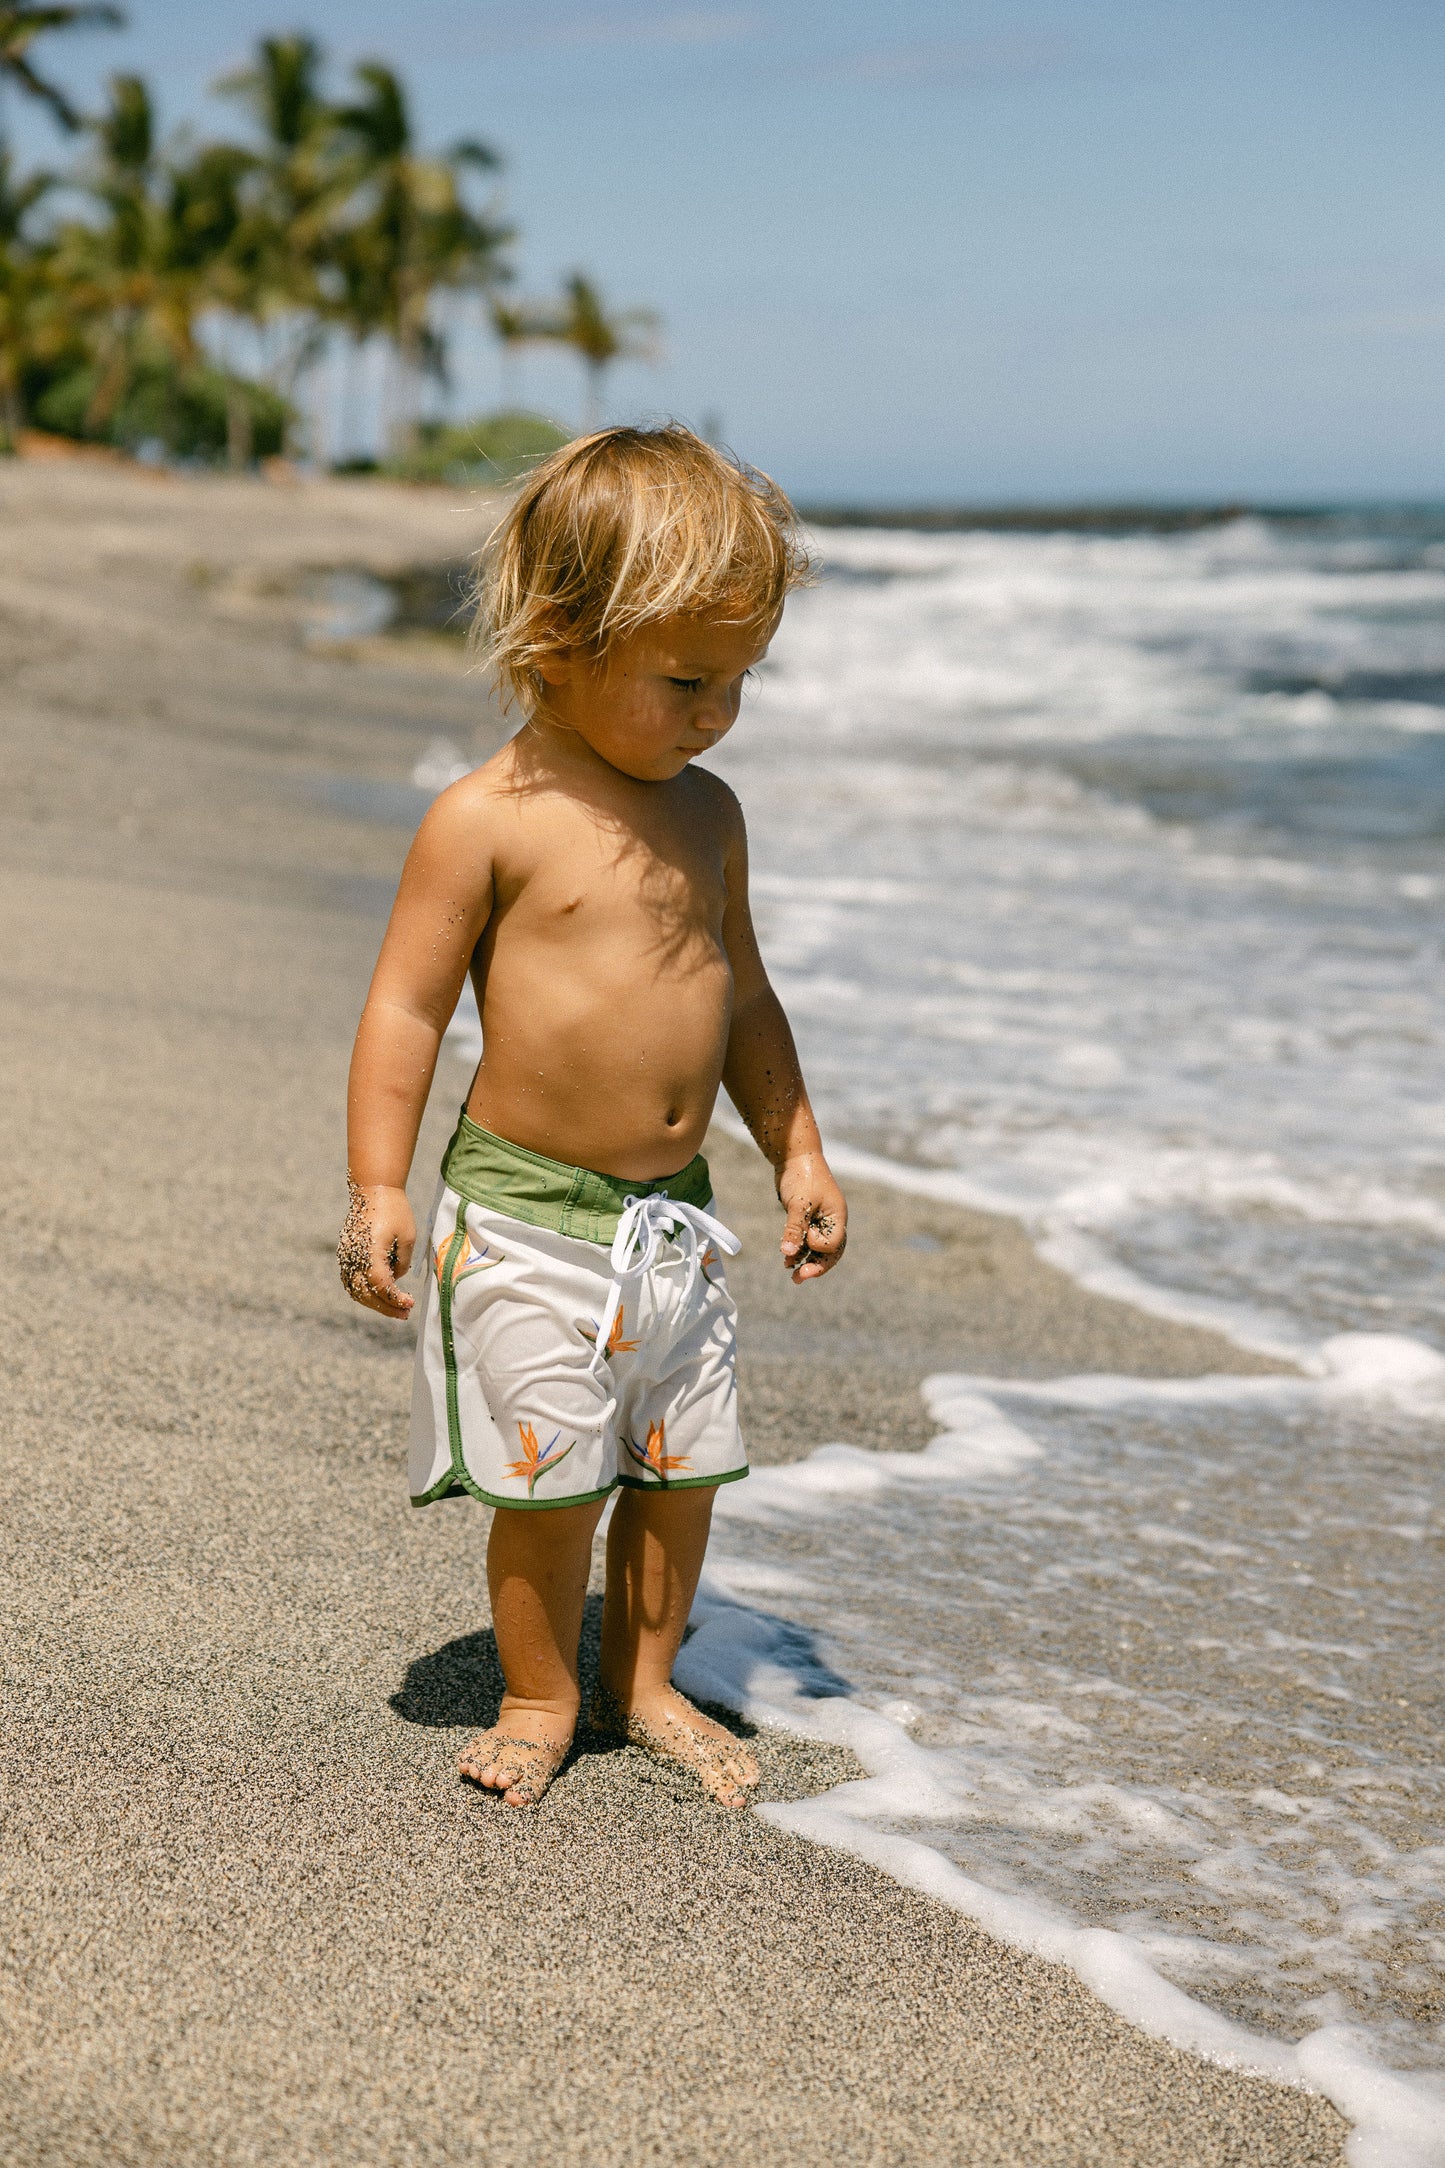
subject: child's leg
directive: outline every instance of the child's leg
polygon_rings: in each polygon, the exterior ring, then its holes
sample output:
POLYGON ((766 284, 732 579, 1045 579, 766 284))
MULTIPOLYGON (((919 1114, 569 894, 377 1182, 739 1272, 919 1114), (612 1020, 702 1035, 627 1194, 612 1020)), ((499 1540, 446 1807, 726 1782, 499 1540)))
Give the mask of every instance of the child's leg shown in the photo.
POLYGON ((739 1740, 693 1707, 670 1683, 703 1562, 715 1493, 710 1485, 675 1491, 624 1489, 619 1495, 609 1531, 598 1716, 605 1727, 621 1731, 668 1759, 683 1762, 724 1805, 743 1805, 759 1778, 756 1761, 739 1740))
POLYGON ((495 1512, 488 1548, 488 1577, 494 1628, 506 1686, 497 1724, 468 1745, 460 1758, 461 1771, 482 1785, 503 1792, 507 1805, 531 1805, 540 1797, 565 1756, 575 1730, 580 1704, 577 1657, 593 1538, 605 1500, 541 1511, 499 1507, 495 1512))

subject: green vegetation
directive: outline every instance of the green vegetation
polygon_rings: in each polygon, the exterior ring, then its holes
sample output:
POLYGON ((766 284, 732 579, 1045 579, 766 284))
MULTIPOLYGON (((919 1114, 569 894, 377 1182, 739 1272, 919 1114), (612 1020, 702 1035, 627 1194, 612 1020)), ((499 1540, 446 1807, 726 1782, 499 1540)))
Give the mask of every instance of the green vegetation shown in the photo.
POLYGON ((63 90, 38 71, 31 57, 31 48, 39 38, 60 31, 101 26, 121 28, 126 20, 120 8, 110 5, 39 6, 21 3, 0 5, 0 91, 6 84, 47 107, 52 117, 66 132, 77 133, 83 125, 82 118, 63 90))
POLYGON ((378 340, 386 353, 383 413, 386 470, 418 478, 509 479, 571 432, 516 407, 464 426, 422 420, 424 386, 448 384, 448 296, 481 295, 507 360, 532 343, 555 343, 577 354, 586 378, 586 427, 600 421, 605 374, 616 360, 652 358, 657 319, 644 309, 610 313, 594 285, 579 271, 556 302, 509 300, 513 232, 486 188, 501 162, 494 148, 470 139, 433 153, 420 147, 402 79, 379 59, 356 65, 349 94, 331 96, 321 47, 301 32, 260 39, 249 65, 217 84, 247 123, 242 140, 198 142, 185 132, 162 142, 147 84, 135 74, 113 74, 103 112, 84 116, 34 59, 36 41, 69 29, 123 25, 116 7, 0 5, 0 89, 38 102, 82 147, 66 172, 18 172, 0 120, 0 448, 11 448, 26 427, 156 455, 248 465, 256 457, 301 449, 298 386, 306 370, 339 335, 349 355, 378 340))
POLYGON ((421 423, 415 449, 393 469, 413 479, 469 483, 507 482, 516 478, 535 462, 569 440, 570 432, 544 417, 523 411, 507 410, 463 424, 421 423))
POLYGON ((573 348, 582 359, 587 377, 587 408, 583 428, 595 428, 601 423, 605 374, 619 359, 653 360, 660 320, 652 310, 630 309, 610 316, 596 287, 579 271, 565 281, 560 303, 493 304, 493 324, 505 347, 514 351, 529 343, 552 342, 573 348))
MULTIPOLYGON (((163 356, 136 360, 123 396, 113 409, 101 440, 139 451, 154 446, 181 459, 214 461, 227 451, 239 403, 254 457, 280 455, 291 416, 286 402, 267 386, 236 380, 205 364, 179 370, 163 356)), ((33 422, 41 431, 83 440, 97 438, 91 418, 95 410, 96 374, 87 364, 48 383, 34 403, 33 422)))

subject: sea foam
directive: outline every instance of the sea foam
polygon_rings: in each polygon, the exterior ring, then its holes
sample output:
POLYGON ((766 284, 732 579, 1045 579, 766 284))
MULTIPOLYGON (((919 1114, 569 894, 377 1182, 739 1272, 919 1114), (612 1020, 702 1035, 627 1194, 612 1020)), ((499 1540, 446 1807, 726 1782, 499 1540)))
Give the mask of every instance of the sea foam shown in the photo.
MULTIPOLYGON (((1248 1655, 1200 1634, 1182 1666, 1155 1663, 1153 1679, 1129 1684, 1071 1667, 1067 1552, 1042 1561, 1065 1633, 1041 1666, 1015 1601, 1013 1648, 996 1634, 926 1635, 926 1669, 912 1681, 898 1651, 897 1573, 935 1584, 944 1558, 963 1576, 998 1568, 1000 1523, 1021 1547, 1042 1548, 1041 1530, 1074 1524, 1087 1498, 1116 1577, 1131 1574, 1096 1464, 1038 1484, 1026 1511, 1008 1497, 1009 1482, 1040 1474, 1050 1449, 1015 1417, 1031 1408, 1129 1418, 1160 1411, 1301 1413, 1386 1402, 1410 1425, 1445 1419, 1445 1358, 1405 1337, 1355 1334, 1322 1345, 1314 1377, 1159 1379, 1095 1376, 1024 1382, 958 1374, 929 1379, 924 1396, 944 1431, 919 1455, 856 1452, 833 1444, 719 1495, 719 1552, 702 1585, 676 1676, 685 1690, 767 1724, 849 1747, 868 1775, 812 1800, 758 1810, 793 1834, 850 1851, 1019 1947, 1066 1964, 1127 2020, 1190 2051, 1324 2092, 1354 2124, 1348 2157, 1367 2168, 1437 2168, 1445 2159, 1445 2087, 1429 2068, 1389 2069, 1390 2051, 1428 2067, 1441 2040, 1360 2021, 1392 1934, 1419 1935, 1445 1868, 1445 1848, 1402 1833, 1373 1803, 1412 1786, 1417 1773, 1379 1749, 1320 1735, 1308 1793, 1260 1780, 1303 1762, 1279 1736, 1248 1743, 1243 1768, 1185 1778, 1152 1764, 1157 1740, 1219 1722, 1223 1682, 1245 1727, 1269 1705, 1229 1675, 1248 1655), (935 1505, 891 1526, 897 1549, 869 1588, 850 1569, 879 1544, 878 1508, 927 1491, 935 1505), (790 1529, 784 1565, 742 1547, 770 1527, 790 1529), (938 1501, 972 1491, 975 1499, 939 1543, 938 1501), (960 1651, 995 1674, 969 1684, 953 1668, 960 1651), (988 1561, 968 1539, 984 1515, 996 1538, 988 1561), (1113 1735, 1096 1718, 1112 1705, 1128 1713, 1113 1735), (851 1591, 846 1615, 830 1591, 842 1577, 851 1591)), ((1135 1590, 1161 1597, 1158 1557, 1180 1559, 1191 1578, 1249 1572, 1252 1546, 1180 1523, 1179 1471, 1166 1522, 1140 1516, 1146 1488, 1125 1438, 1127 1492, 1116 1503, 1146 1569, 1135 1590)), ((1272 1686, 1292 1669, 1319 1696, 1343 1663, 1368 1669, 1377 1649, 1282 1632, 1254 1607, 1243 1629, 1272 1686)), ((940 1628, 957 1600, 944 1588, 913 1611, 940 1628)), ((1075 1434, 1058 1458, 1088 1462, 1075 1434)))
MULTIPOLYGON (((867 1780, 772 1813, 800 1833, 854 1850, 1010 1939, 1064 1960, 1131 2020, 1191 2047, 1325 2090, 1352 2120, 1355 2168, 1420 2168, 1445 2158, 1438 1995, 1445 1789, 1427 1715, 1438 1671, 1430 1549, 1441 1528, 1441 1357, 1445 1326, 1445 997, 1438 906, 1445 884, 1445 527, 1385 519, 1283 524, 1251 519, 1188 535, 827 533, 824 582, 792 599, 757 696, 715 758, 749 815, 755 914, 841 1175, 1018 1218, 1045 1260, 1087 1287, 1290 1364, 1278 1378, 999 1380, 956 1373, 927 1381, 938 1436, 920 1455, 862 1453, 844 1439, 719 1494, 717 1553, 678 1672, 690 1691, 853 1747, 867 1780)), ((449 1041, 474 1061, 481 1033, 468 988, 449 1041)), ((425 788, 450 780, 450 748, 433 748, 425 788)))

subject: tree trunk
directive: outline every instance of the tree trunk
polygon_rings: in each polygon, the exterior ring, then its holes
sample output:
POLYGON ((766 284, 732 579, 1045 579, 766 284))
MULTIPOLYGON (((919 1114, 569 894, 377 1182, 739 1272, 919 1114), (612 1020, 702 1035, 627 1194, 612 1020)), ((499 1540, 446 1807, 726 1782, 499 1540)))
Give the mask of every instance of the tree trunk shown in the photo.
POLYGON ((84 416, 83 427, 87 434, 96 435, 106 431, 125 393, 129 383, 131 326, 127 321, 116 327, 109 354, 100 363, 84 416))
POLYGON ((299 346, 287 353, 287 338, 295 317, 283 316, 266 320, 262 335, 262 371, 264 380, 284 402, 285 408, 281 428, 280 456, 288 461, 296 457, 304 450, 296 438, 295 396, 302 360, 299 346))
POLYGON ((334 467, 351 457, 351 415, 353 400, 353 389, 355 342, 350 333, 342 333, 338 347, 336 399, 333 435, 329 450, 329 463, 334 467))
POLYGON ((14 376, 7 372, 3 385, 0 389, 0 435, 5 440, 0 449, 13 453, 17 450, 19 435, 24 426, 24 415, 19 386, 14 376))
POLYGON ((164 403, 165 433, 163 440, 166 449, 173 458, 179 456, 180 416, 180 406, 179 363, 175 361, 167 372, 164 403))
POLYGON ((419 341, 404 337, 395 348, 395 396, 388 432, 388 448, 391 458, 398 461, 407 461, 415 456, 419 441, 417 398, 421 372, 419 341))
POLYGON ((605 365, 588 359, 586 364, 587 378, 587 390, 584 410, 583 425, 584 434, 590 434, 603 427, 603 388, 605 365))
POLYGON ((226 392, 227 464, 232 472, 242 472, 251 466, 253 451, 253 411, 248 394, 234 377, 228 377, 226 392))

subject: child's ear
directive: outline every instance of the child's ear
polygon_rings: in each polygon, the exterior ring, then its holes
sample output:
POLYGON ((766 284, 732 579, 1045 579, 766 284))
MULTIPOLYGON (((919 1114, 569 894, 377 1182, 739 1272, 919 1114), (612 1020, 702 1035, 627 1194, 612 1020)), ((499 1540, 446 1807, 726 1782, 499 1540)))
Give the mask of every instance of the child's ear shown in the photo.
POLYGON ((575 651, 559 648, 548 652, 535 666, 537 676, 548 686, 559 687, 570 683, 575 675, 575 651))

